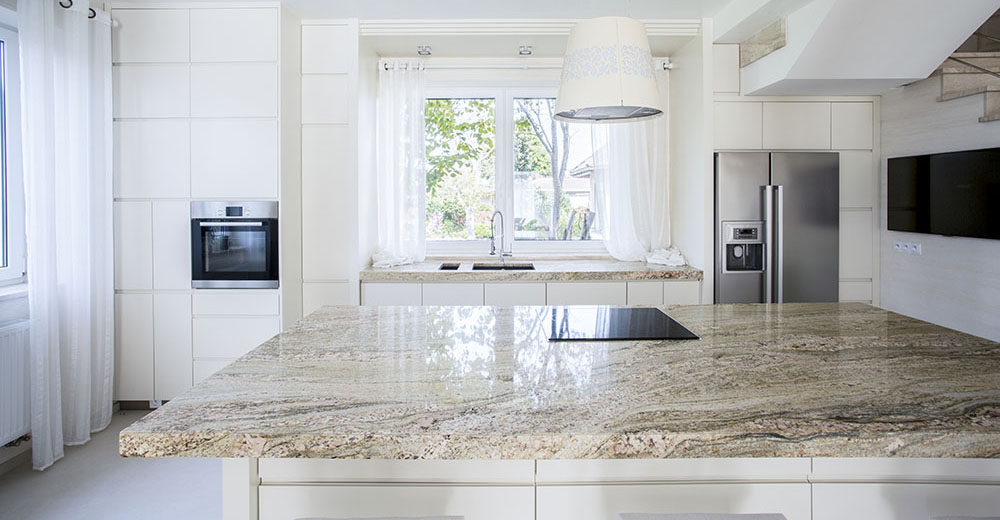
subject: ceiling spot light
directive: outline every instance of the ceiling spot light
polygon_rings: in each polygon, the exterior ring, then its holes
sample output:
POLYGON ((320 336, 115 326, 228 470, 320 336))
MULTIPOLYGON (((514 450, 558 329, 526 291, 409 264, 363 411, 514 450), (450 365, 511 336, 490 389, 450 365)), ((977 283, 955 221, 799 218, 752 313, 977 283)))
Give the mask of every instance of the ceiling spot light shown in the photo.
POLYGON ((429 46, 418 46, 417 49, 417 54, 421 56, 429 56, 432 54, 431 47, 429 46))
POLYGON ((518 54, 521 56, 531 56, 533 53, 533 47, 529 45, 522 45, 519 47, 518 54))

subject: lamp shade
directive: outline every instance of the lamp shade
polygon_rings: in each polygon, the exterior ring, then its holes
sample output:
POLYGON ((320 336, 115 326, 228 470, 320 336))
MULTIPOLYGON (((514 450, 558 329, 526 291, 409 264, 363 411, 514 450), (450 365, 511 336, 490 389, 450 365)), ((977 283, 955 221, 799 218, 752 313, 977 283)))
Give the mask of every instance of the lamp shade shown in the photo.
POLYGON ((652 58, 644 25, 640 21, 625 17, 601 17, 578 22, 570 32, 563 64, 560 86, 557 98, 555 118, 564 121, 629 121, 662 115, 662 106, 653 69, 652 58))

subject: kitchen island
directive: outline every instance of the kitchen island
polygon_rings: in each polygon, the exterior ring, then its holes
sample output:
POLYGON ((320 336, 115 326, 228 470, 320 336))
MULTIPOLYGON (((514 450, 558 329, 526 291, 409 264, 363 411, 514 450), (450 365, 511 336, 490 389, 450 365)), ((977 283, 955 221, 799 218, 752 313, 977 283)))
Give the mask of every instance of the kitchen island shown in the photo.
POLYGON ((272 519, 420 514, 462 514, 469 520, 511 518, 613 518, 616 512, 647 511, 784 512, 789 519, 879 518, 879 510, 914 518, 931 514, 986 514, 1000 509, 1000 460, 1000 422, 1000 344, 860 304, 669 306, 666 312, 700 336, 700 341, 548 342, 552 318, 546 307, 329 307, 318 311, 122 432, 119 451, 129 457, 223 457, 227 517, 272 519))

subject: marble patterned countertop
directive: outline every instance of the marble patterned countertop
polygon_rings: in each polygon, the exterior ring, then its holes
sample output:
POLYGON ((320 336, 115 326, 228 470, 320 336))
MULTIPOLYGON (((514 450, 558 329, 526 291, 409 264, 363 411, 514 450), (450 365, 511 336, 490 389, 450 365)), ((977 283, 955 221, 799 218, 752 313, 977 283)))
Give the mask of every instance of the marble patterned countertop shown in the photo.
POLYGON ((570 459, 708 457, 1000 457, 1000 344, 863 304, 815 304, 683 306, 665 309, 702 338, 696 341, 548 342, 551 321, 545 307, 325 307, 121 432, 120 453, 132 457, 279 457, 413 459, 570 459))
POLYGON ((627 281, 656 280, 701 280, 703 275, 701 270, 689 266, 673 267, 642 262, 624 262, 602 257, 579 259, 547 259, 509 258, 504 261, 509 264, 534 263, 535 270, 472 271, 473 263, 497 264, 498 260, 494 256, 480 259, 438 259, 390 268, 368 268, 360 271, 360 282, 447 282, 532 281, 588 281, 611 280, 627 281), (458 270, 439 270, 442 263, 460 264, 458 270))

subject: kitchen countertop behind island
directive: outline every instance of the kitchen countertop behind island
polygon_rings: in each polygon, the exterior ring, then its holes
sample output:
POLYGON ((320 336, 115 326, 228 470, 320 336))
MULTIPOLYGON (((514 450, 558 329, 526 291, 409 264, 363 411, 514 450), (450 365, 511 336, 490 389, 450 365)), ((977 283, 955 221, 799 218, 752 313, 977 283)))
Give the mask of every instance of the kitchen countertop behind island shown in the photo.
POLYGON ((501 281, 589 281, 612 280, 621 281, 702 280, 703 274, 701 270, 688 266, 674 267, 643 262, 624 262, 608 258, 568 259, 554 259, 538 260, 526 258, 507 258, 506 264, 534 263, 534 270, 510 270, 504 271, 492 270, 472 271, 473 263, 499 264, 498 260, 494 257, 482 259, 439 259, 388 268, 366 268, 360 272, 360 282, 478 282, 501 281), (458 270, 440 270, 441 263, 460 263, 458 270))
POLYGON ((685 306, 666 308, 670 315, 702 337, 696 341, 548 342, 547 335, 553 323, 545 307, 326 307, 269 341, 120 433, 120 452, 127 456, 432 459, 571 459, 737 457, 1000 457, 1000 344, 865 305, 815 304, 685 306))

